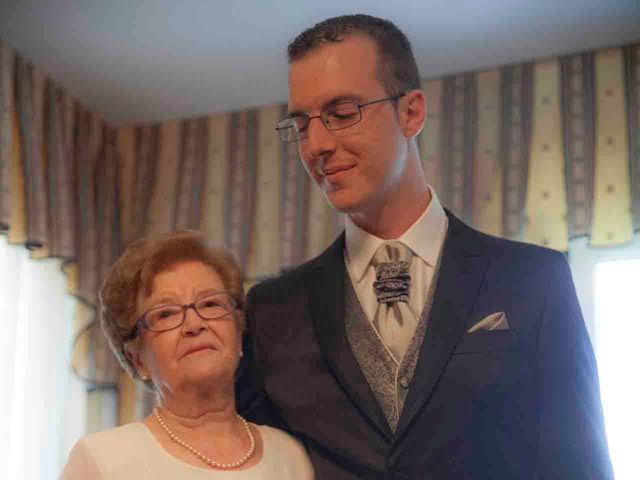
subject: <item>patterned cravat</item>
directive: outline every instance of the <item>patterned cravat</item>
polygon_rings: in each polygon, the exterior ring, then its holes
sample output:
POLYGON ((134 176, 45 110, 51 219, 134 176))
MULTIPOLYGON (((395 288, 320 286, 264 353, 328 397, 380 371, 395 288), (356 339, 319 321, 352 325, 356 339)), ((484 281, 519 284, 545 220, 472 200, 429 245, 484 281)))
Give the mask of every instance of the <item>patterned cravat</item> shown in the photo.
POLYGON ((409 271, 413 254, 409 248, 397 241, 389 241, 380 245, 375 254, 372 263, 376 271, 376 280, 374 284, 374 288, 378 302, 373 324, 377 330, 383 342, 392 354, 397 362, 401 361, 415 332, 417 321, 409 305, 409 292, 411 280, 409 271))

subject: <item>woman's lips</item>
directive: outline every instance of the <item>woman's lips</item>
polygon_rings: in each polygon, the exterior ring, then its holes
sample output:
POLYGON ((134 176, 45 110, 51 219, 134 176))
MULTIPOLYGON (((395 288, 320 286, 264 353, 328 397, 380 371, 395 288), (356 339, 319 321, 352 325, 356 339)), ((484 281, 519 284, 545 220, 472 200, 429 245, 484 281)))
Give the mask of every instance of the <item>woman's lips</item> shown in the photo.
POLYGON ((185 356, 205 350, 215 350, 214 346, 208 345, 202 345, 200 346, 194 347, 187 350, 183 356, 185 356))

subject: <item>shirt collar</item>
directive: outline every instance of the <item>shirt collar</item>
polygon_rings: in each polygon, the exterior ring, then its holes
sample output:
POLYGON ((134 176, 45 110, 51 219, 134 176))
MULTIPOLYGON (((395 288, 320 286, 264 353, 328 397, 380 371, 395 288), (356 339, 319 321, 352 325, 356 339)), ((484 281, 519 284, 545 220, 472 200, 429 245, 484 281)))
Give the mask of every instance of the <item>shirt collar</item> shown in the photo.
MULTIPOLYGON (((414 254, 420 258, 427 264, 435 268, 441 249, 447 222, 446 214, 434 190, 429 185, 429 190, 431 194, 431 200, 425 211, 407 231, 397 239, 412 250, 414 254)), ((354 279, 358 282, 362 279, 377 249, 385 240, 367 232, 354 223, 347 214, 345 221, 346 247, 346 256, 349 267, 354 279)))

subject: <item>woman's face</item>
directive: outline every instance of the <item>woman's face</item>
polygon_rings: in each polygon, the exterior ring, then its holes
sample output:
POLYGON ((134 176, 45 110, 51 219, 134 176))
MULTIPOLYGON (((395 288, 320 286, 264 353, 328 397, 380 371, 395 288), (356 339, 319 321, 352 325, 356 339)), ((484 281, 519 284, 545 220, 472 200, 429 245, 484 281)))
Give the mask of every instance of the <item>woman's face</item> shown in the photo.
MULTIPOLYGON (((205 320, 199 317, 193 309, 187 309, 184 323, 179 327, 163 332, 155 332, 143 329, 139 338, 137 348, 131 353, 138 372, 143 377, 147 374, 162 394, 176 393, 181 390, 185 391, 205 384, 233 388, 234 375, 238 364, 241 345, 241 332, 238 331, 234 312, 217 319, 205 320)), ((213 292, 225 289, 222 280, 215 270, 199 261, 180 262, 169 269, 160 272, 154 277, 150 296, 145 296, 143 292, 138 296, 137 307, 137 315, 142 315, 150 309, 162 305, 182 305, 194 303, 213 292)))

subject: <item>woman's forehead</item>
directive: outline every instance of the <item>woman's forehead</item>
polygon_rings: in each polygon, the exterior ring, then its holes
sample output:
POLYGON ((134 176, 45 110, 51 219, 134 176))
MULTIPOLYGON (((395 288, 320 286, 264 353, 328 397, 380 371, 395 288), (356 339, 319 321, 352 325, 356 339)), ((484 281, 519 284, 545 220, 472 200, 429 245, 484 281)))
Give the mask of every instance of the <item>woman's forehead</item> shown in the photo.
POLYGON ((139 293, 139 298, 156 300, 162 296, 172 297, 197 294, 205 290, 220 290, 224 289, 224 284, 221 277, 214 268, 200 261, 187 261, 181 262, 158 271, 150 280, 147 291, 143 288, 139 293))

